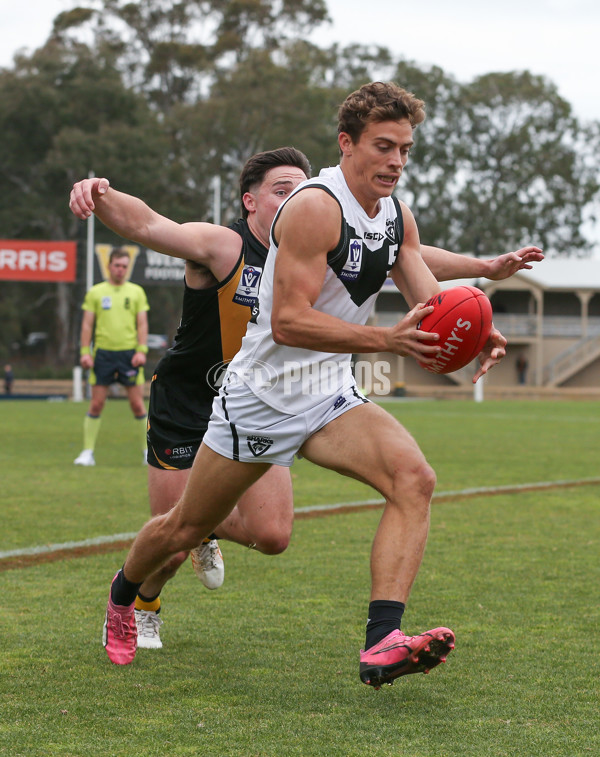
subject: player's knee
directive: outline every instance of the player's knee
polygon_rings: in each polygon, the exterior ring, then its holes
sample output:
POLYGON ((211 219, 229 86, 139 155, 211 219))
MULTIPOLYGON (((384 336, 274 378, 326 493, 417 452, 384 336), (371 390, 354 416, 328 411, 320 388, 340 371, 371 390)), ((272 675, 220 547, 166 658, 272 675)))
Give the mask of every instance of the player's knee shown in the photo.
POLYGON ((412 501, 415 506, 422 502, 424 509, 428 509, 435 487, 437 478, 434 469, 429 465, 425 459, 414 461, 410 466, 398 469, 395 473, 393 487, 394 495, 393 499, 402 502, 406 501, 408 494, 408 499, 412 501))
POLYGON ((255 543, 255 546, 257 550, 266 555, 277 555, 283 553, 289 545, 291 534, 281 531, 274 531, 269 533, 259 535, 255 543))
POLYGON ((419 477, 421 481, 421 487, 427 500, 429 501, 433 495, 437 480, 436 474, 433 468, 425 461, 422 465, 419 473, 419 477))

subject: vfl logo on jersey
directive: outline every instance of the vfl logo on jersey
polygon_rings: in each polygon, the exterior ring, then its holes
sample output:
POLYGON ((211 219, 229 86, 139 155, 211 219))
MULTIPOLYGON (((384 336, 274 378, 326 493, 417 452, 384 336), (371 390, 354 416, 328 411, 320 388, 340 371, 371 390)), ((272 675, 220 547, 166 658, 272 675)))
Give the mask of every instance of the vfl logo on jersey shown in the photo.
POLYGON ((362 239, 350 239, 348 254, 346 262, 338 275, 341 281, 356 281, 360 275, 362 263, 362 239))
POLYGON ((111 309, 112 305, 112 298, 109 296, 103 296, 101 302, 101 306, 103 310, 107 310, 111 309))
POLYGON ((247 445, 254 457, 258 457, 265 453, 274 443, 273 439, 262 436, 247 436, 247 445))
POLYGON ((262 272, 262 268, 255 266, 245 265, 242 271, 239 283, 233 298, 233 302, 247 306, 253 306, 258 294, 259 285, 262 272))
POLYGON ((396 242, 396 223, 394 219, 386 219, 386 235, 391 242, 396 242))

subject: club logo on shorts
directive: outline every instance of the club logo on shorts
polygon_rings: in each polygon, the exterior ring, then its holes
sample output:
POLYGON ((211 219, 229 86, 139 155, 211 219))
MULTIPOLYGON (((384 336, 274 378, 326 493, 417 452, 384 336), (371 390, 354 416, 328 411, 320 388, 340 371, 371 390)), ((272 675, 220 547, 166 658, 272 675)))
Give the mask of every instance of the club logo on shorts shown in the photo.
POLYGON ((362 263, 362 239, 350 239, 347 260, 339 274, 340 281, 356 281, 360 275, 362 263))
POLYGON ((257 457, 265 453, 273 444, 274 440, 270 438, 262 436, 246 436, 248 447, 254 456, 257 457))
POLYGON ((340 395, 336 400, 334 403, 333 408, 335 410, 337 410, 344 406, 349 401, 342 395, 340 395))
POLYGON ((233 298, 233 302, 243 305, 252 306, 257 298, 262 268, 250 265, 245 265, 242 271, 239 283, 233 298))

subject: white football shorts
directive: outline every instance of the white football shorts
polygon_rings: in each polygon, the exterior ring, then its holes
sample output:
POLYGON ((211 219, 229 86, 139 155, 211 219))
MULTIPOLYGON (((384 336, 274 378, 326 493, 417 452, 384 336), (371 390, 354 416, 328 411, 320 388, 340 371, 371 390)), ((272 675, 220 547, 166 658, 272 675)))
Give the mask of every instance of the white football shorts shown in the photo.
POLYGON ((342 394, 329 398, 299 415, 286 415, 266 404, 259 396, 254 394, 240 381, 223 387, 213 402, 211 418, 203 442, 214 451, 227 458, 243 462, 263 462, 288 467, 292 466, 295 456, 306 440, 330 422, 355 406, 370 402, 359 391, 355 384, 342 394))

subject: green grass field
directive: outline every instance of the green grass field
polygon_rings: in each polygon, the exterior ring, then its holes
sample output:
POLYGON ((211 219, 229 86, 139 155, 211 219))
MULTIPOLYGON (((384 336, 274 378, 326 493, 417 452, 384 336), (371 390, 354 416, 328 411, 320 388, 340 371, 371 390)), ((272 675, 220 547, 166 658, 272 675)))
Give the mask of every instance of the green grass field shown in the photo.
MULTIPOLYGON (((598 438, 600 422, 595 402, 483 402, 438 401, 386 403, 416 437, 438 474, 437 493, 484 487, 506 487, 543 482, 560 482, 562 487, 434 501, 429 546, 402 624, 407 634, 440 624, 454 628, 458 645, 446 664, 426 676, 409 676, 377 692, 359 683, 357 650, 363 645, 369 585, 368 566, 370 543, 380 512, 372 510, 297 520, 291 545, 283 555, 270 558, 225 542, 226 582, 218 592, 206 592, 186 563, 163 594, 163 651, 141 650, 131 667, 111 666, 99 641, 109 582, 127 553, 122 551, 4 569, 0 558, 0 707, 0 755, 23 756, 228 755, 239 757, 398 755, 405 757, 555 757, 599 754, 598 703, 599 547, 600 543, 598 438)), ((71 465, 80 448, 83 404, 34 402, 0 402, 2 501, 1 552, 136 531, 147 518, 145 475, 135 443, 135 430, 125 402, 112 401, 106 409, 93 470, 71 465)), ((293 467, 296 507, 372 499, 372 490, 301 461, 293 467)))

